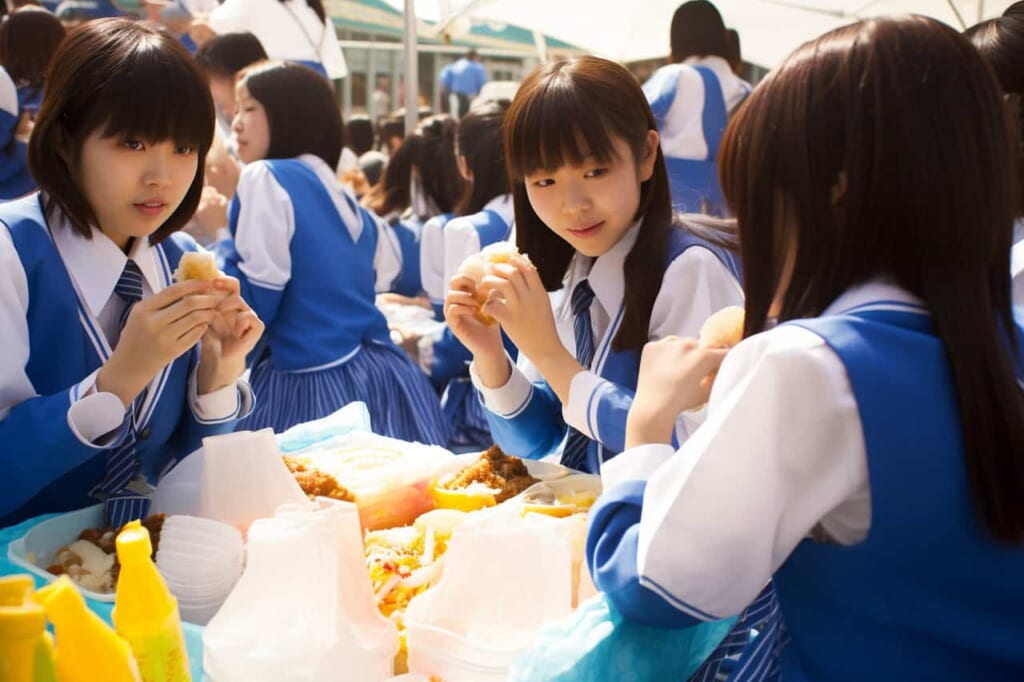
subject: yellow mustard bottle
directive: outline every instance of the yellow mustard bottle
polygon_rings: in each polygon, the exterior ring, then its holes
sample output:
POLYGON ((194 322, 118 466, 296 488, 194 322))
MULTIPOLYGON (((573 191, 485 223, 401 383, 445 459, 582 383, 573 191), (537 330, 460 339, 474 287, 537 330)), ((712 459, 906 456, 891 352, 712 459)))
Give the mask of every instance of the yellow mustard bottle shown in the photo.
POLYGON ((87 608, 84 598, 67 576, 62 576, 55 581, 37 591, 33 597, 43 608, 54 627, 56 642, 56 667, 59 682, 141 682, 137 667, 127 642, 116 634, 101 618, 87 608))
POLYGON ((29 597, 34 587, 32 579, 27 574, 0 578, 0 682, 34 682, 35 654, 38 645, 45 635, 45 614, 40 606, 29 601, 29 597))
POLYGON ((170 592, 152 560, 152 547, 148 531, 139 521, 133 521, 123 527, 116 540, 117 555, 121 566, 112 617, 116 631, 127 640, 135 657, 143 682, 191 682, 191 678, 181 622, 176 599, 170 592))

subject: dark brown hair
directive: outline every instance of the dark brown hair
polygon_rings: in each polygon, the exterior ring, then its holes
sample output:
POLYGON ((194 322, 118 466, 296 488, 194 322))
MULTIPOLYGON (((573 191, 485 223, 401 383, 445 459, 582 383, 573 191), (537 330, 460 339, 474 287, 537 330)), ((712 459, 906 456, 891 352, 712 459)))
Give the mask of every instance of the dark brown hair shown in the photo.
POLYGON ((1016 126, 1016 148, 1018 178, 1021 183, 1018 193, 1017 211, 1019 216, 1024 216, 1024 1, 1018 1, 1011 5, 1002 16, 975 25, 963 33, 975 46, 993 69, 1006 95, 1006 99, 1016 126))
POLYGON ((71 31, 57 50, 47 74, 45 97, 28 146, 28 167, 46 197, 47 214, 59 207, 76 231, 89 238, 96 215, 72 177, 85 139, 98 130, 105 137, 135 137, 150 142, 170 141, 198 149, 197 173, 184 199, 163 225, 149 237, 154 245, 185 225, 195 212, 202 192, 205 160, 214 132, 214 109, 207 82, 180 41, 161 30, 139 22, 116 18, 90 21, 71 31))
POLYGON ((410 186, 413 151, 416 141, 411 138, 402 142, 389 159, 381 181, 373 187, 364 200, 363 204, 378 215, 383 218, 394 212, 403 213, 410 205, 410 186))
POLYGON ((0 24, 0 64, 10 75, 16 86, 29 88, 33 96, 43 91, 45 72, 65 33, 64 27, 54 15, 42 8, 29 6, 15 12, 0 24))
MULTIPOLYGON (((455 153, 455 143, 456 123, 449 115, 434 115, 423 120, 412 134, 403 142, 403 146, 412 142, 412 164, 419 173, 422 189, 442 213, 454 212, 463 191, 463 181, 458 169, 455 153)), ((433 216, 419 216, 425 220, 433 216)))
POLYGON ((238 72, 255 63, 267 60, 268 55, 257 37, 248 32, 222 34, 213 37, 196 50, 195 60, 202 69, 213 78, 229 79, 233 81, 238 72))
POLYGON ((483 210, 486 204, 496 197, 510 192, 503 148, 503 121, 510 104, 508 100, 488 100, 474 106, 458 123, 456 154, 464 156, 472 176, 472 181, 466 184, 465 191, 457 209, 458 215, 471 215, 483 210))
POLYGON ((673 15, 670 28, 671 58, 673 62, 681 62, 690 57, 719 56, 729 62, 734 51, 729 44, 724 23, 720 13, 714 5, 706 0, 691 0, 679 6, 673 15))
MULTIPOLYGON (((505 152, 515 211, 517 247, 534 262, 548 291, 559 290, 575 250, 569 243, 543 223, 529 202, 524 178, 538 171, 553 171, 564 165, 580 165, 590 155, 603 164, 615 159, 614 138, 625 140, 637 164, 642 158, 649 132, 658 128, 638 81, 621 65, 595 57, 582 57, 570 60, 553 62, 536 68, 522 83, 505 118, 505 152)), ((665 161, 659 144, 652 176, 641 184, 639 204, 635 218, 643 220, 638 237, 625 262, 624 320, 612 344, 616 350, 639 349, 648 341, 651 311, 661 286, 673 216, 665 161)))
POLYGON ((344 143, 344 129, 341 114, 330 84, 320 74, 305 66, 292 62, 266 62, 252 66, 244 72, 239 81, 265 109, 270 133, 270 141, 266 159, 290 159, 307 153, 317 155, 332 169, 337 168, 344 143))
POLYGON ((746 336, 764 329, 771 301, 780 299, 780 321, 818 316, 846 289, 882 275, 926 302, 948 357, 960 408, 969 478, 978 517, 997 539, 1017 544, 1024 540, 1024 401, 1005 340, 1016 350, 1010 295, 1009 259, 1014 213, 1015 172, 1010 149, 1011 130, 997 83, 971 43, 943 24, 924 17, 868 20, 839 29, 801 47, 759 85, 729 124, 720 151, 722 188, 739 224, 746 289, 746 336), (787 259, 792 262, 788 284, 780 291, 787 259))

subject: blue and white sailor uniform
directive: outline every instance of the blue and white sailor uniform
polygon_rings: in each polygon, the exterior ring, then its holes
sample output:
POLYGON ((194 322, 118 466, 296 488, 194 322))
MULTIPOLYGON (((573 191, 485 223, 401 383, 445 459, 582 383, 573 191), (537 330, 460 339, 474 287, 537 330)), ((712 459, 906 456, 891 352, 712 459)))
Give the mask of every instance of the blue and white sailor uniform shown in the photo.
POLYGON ((444 299, 449 288, 450 278, 446 280, 444 230, 447 224, 455 217, 453 213, 443 213, 428 220, 423 224, 420 239, 420 273, 423 289, 429 299, 435 314, 435 320, 444 321, 443 308, 444 299))
POLYGON ((945 350, 921 301, 882 279, 848 290, 817 319, 795 321, 745 340, 730 353, 717 376, 705 422, 678 451, 664 444, 634 447, 601 471, 606 492, 592 510, 586 555, 596 583, 628 619, 676 627, 739 613, 773 577, 790 639, 782 647, 781 675, 784 680, 909 680, 1020 679, 1024 671, 1020 613, 1024 612, 1024 549, 995 544, 976 519, 968 482, 958 401, 945 350))
POLYGON ((263 341, 253 354, 252 383, 260 402, 252 416, 243 423, 244 428, 273 427, 276 431, 329 414, 353 400, 366 402, 375 431, 401 439, 438 444, 446 443, 446 433, 437 396, 420 370, 391 340, 386 320, 374 304, 376 292, 388 290, 399 269, 393 242, 380 236, 389 226, 358 205, 353 197, 338 184, 332 168, 314 155, 303 155, 296 159, 258 161, 245 166, 228 213, 232 240, 218 245, 226 273, 238 277, 244 297, 268 326, 263 341))
POLYGON ((400 270, 387 291, 412 298, 420 296, 423 291, 422 278, 421 274, 420 235, 423 227, 415 221, 402 221, 399 211, 394 211, 380 219, 389 226, 388 237, 393 243, 394 247, 398 251, 397 258, 400 263, 400 270))
POLYGON ((5 70, 0 66, 0 201, 13 199, 32 192, 37 186, 29 172, 26 159, 27 145, 15 139, 21 113, 18 92, 13 81, 5 70))
POLYGON ((725 208, 718 179, 717 152, 730 112, 751 92, 751 86, 734 74, 726 61, 719 56, 693 57, 681 63, 667 65, 658 69, 643 87, 657 123, 670 181, 674 208, 681 212, 725 215, 725 208))
MULTIPOLYGON (((471 364, 472 381, 481 394, 495 441, 509 453, 532 459, 544 457, 559 450, 570 426, 591 438, 583 469, 596 474, 604 462, 623 450, 626 419, 634 394, 639 368, 640 350, 615 351, 611 346, 622 322, 624 307, 624 261, 635 243, 640 225, 631 228, 615 246, 596 260, 576 255, 567 274, 564 287, 552 295, 556 323, 563 345, 575 353, 574 322, 569 298, 577 285, 586 278, 595 294, 590 313, 595 351, 588 370, 577 374, 571 382, 569 402, 564 406, 523 354, 506 385, 497 389, 485 387, 471 364)), ((727 306, 742 305, 743 296, 735 257, 681 229, 672 230, 662 284, 650 315, 649 340, 672 335, 697 337, 701 326, 711 314, 727 306)), ((677 421, 675 437, 682 442, 703 416, 699 414, 681 416, 677 421)))
MULTIPOLYGON (((442 390, 442 408, 451 427, 452 445, 488 447, 493 441, 484 411, 471 386, 468 369, 472 356, 445 324, 441 333, 419 339, 420 364, 436 387, 442 390)), ((494 198, 478 213, 452 219, 444 225, 442 234, 444 249, 443 264, 445 291, 465 259, 494 243, 508 240, 511 234, 513 215, 511 195, 506 194, 494 198)), ((505 338, 506 347, 510 353, 515 354, 515 347, 505 338)))
POLYGON ((4 329, 5 348, 0 357, 0 439, 6 444, 0 456, 0 527, 40 514, 72 510, 98 501, 90 493, 103 479, 107 458, 133 431, 142 474, 151 485, 177 461, 198 448, 202 437, 233 431, 237 419, 251 411, 253 396, 244 380, 204 396, 197 395, 198 344, 164 369, 149 384, 145 398, 133 416, 115 395, 96 390, 96 374, 118 342, 123 301, 113 291, 129 256, 142 272, 143 298, 167 287, 182 253, 199 249, 189 236, 177 232, 155 247, 145 239, 136 240, 128 256, 97 229, 90 240, 79 235, 58 212, 45 221, 38 193, 0 206, 0 328, 4 329))

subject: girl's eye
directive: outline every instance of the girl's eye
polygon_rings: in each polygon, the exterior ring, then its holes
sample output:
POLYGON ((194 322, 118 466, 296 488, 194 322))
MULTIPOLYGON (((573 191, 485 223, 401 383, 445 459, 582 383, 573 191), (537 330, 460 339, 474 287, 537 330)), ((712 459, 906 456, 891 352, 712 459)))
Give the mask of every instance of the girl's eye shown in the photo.
POLYGON ((178 145, 175 150, 177 154, 184 155, 189 155, 195 152, 196 148, 191 145, 178 145))
POLYGON ((604 168, 598 168, 588 171, 585 175, 585 177, 595 178, 596 177, 600 177, 608 173, 608 169, 604 168))
POLYGON ((548 178, 544 178, 532 182, 531 184, 536 187, 547 187, 554 184, 553 180, 548 178))
POLYGON ((144 149, 144 144, 140 140, 134 139, 126 139, 121 143, 127 149, 135 151, 139 151, 144 149))

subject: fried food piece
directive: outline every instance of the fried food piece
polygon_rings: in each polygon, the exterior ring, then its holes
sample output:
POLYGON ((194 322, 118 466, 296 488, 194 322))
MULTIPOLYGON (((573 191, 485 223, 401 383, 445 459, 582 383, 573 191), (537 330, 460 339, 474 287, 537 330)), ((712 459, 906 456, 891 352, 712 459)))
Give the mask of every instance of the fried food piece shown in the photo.
POLYGON ((348 502, 355 502, 355 496, 338 482, 336 478, 331 475, 314 468, 310 468, 293 457, 283 456, 283 460, 304 493, 311 498, 320 496, 348 502))
POLYGON ((477 461, 460 471, 442 487, 451 490, 456 490, 468 487, 474 483, 480 483, 496 491, 495 501, 500 503, 517 495, 538 481, 530 475, 521 459, 507 455, 496 445, 492 445, 477 461))
POLYGON ((202 280, 211 281, 223 276, 216 266, 213 254, 204 252, 184 252, 174 273, 174 280, 178 282, 190 280, 202 280))

